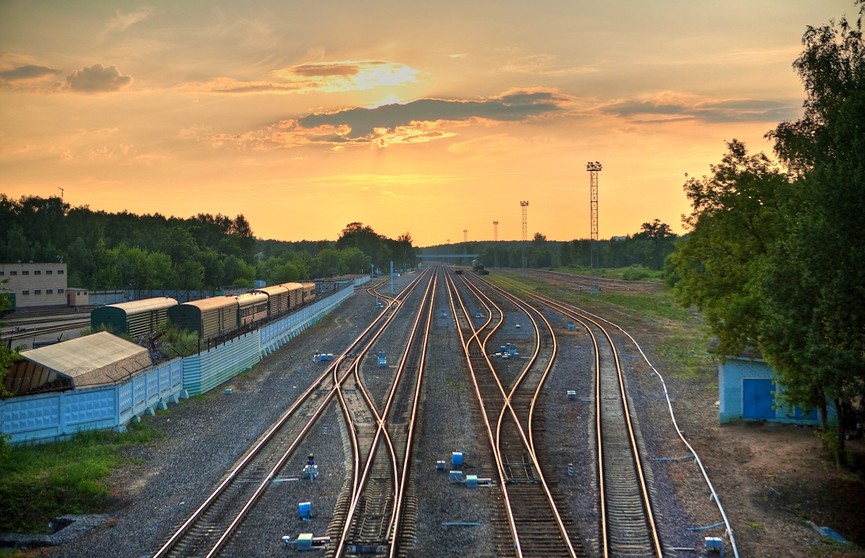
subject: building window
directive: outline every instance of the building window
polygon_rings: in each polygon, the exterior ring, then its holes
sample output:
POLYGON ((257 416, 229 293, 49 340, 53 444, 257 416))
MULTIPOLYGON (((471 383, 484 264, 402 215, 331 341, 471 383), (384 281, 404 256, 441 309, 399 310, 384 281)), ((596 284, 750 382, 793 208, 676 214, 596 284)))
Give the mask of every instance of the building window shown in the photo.
POLYGON ((58 293, 62 294, 63 293, 66 291, 63 289, 58 289, 58 293))
POLYGON ((23 290, 22 293, 22 295, 29 295, 29 290, 23 290))
POLYGON ((61 269, 56 272, 59 274, 64 274, 64 270, 61 269))
POLYGON ((0 276, 4 276, 5 275, 5 271, 0 270, 0 276))
POLYGON ((34 275, 41 275, 41 270, 35 270, 34 273, 34 275))
POLYGON ((48 275, 52 275, 53 273, 53 271, 51 270, 46 270, 46 274, 48 275))
POLYGON ((22 270, 22 275, 29 275, 29 270, 22 270))
POLYGON ((46 289, 46 294, 53 294, 53 289, 46 289))
POLYGON ((35 289, 34 292, 35 295, 41 295, 41 289, 35 289))
POLYGON ((11 272, 10 270, 10 275, 17 275, 17 271, 16 270, 12 270, 11 272))

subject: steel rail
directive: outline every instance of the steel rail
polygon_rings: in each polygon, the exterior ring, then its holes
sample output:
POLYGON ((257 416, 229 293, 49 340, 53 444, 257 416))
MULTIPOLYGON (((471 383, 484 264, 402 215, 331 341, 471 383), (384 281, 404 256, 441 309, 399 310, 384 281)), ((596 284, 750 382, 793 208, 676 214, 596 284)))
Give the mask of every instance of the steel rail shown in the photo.
MULTIPOLYGON (((718 495, 698 454, 685 437, 679 426, 674 412, 665 379, 650 361, 640 345, 632 335, 614 322, 588 311, 554 301, 564 307, 609 324, 619 331, 633 343, 647 364, 658 377, 661 382, 673 426, 679 438, 693 456, 699 468, 713 500, 718 508, 735 557, 739 558, 739 554, 732 527, 718 495)), ((534 295, 541 300, 547 298, 540 295, 534 295)))
POLYGON ((418 371, 409 419, 405 446, 406 450, 403 460, 401 476, 398 483, 400 496, 395 503, 393 517, 393 531, 390 537, 392 543, 388 554, 389 558, 395 558, 399 547, 398 530, 401 524, 403 508, 409 480, 409 473, 411 469, 411 459, 416 427, 419 415, 428 346, 435 302, 435 295, 437 284, 437 276, 433 277, 425 329, 421 345, 421 353, 418 365, 418 371))
POLYGON ((532 314, 534 312, 543 323, 550 335, 552 346, 550 356, 531 395, 527 420, 528 450, 557 526, 571 556, 576 556, 577 552, 573 545, 561 514, 558 510, 554 497, 542 469, 535 445, 534 434, 534 415, 539 397, 553 367, 558 350, 558 341, 553 328, 548 319, 541 313, 520 299, 488 282, 484 282, 502 296, 506 298, 523 310, 532 322, 537 333, 535 350, 530 361, 526 366, 523 372, 515 382, 507 397, 509 403, 513 399, 517 391, 526 378, 537 359, 541 348, 541 342, 540 327, 532 314))
POLYGON ((589 325, 590 324, 600 330, 609 344, 616 370, 616 380, 619 390, 628 439, 633 452, 633 464, 635 468, 652 546, 653 555, 659 558, 664 555, 658 532, 641 458, 641 453, 636 438, 622 370, 617 348, 610 334, 598 321, 554 300, 531 293, 526 293, 532 298, 554 309, 579 322, 586 330, 592 340, 594 348, 596 377, 595 388, 598 470, 601 477, 599 483, 599 495, 602 523, 602 550, 604 556, 610 556, 610 535, 608 523, 607 493, 603 476, 605 471, 603 430, 601 409, 603 402, 601 373, 600 346, 595 333, 589 325))
MULTIPOLYGON (((363 384, 357 369, 355 373, 355 381, 376 421, 377 427, 358 481, 355 485, 341 533, 336 544, 335 556, 341 556, 346 546, 348 534, 352 528, 352 524, 362 495, 375 461, 377 448, 383 437, 388 449, 388 457, 391 464, 394 483, 392 498, 396 501, 399 497, 398 488, 396 480, 400 475, 398 468, 397 458, 392 439, 386 427, 386 418, 392 406, 398 385, 404 375, 405 367, 404 358, 395 375, 383 408, 380 413, 371 396, 363 384)), ((416 316, 408 337, 407 347, 413 342, 420 322, 421 311, 416 316)), ((427 301, 430 290, 431 281, 429 281, 424 292, 422 307, 427 301)), ((358 452, 355 461, 357 468, 361 468, 358 452)), ((393 517, 390 518, 387 532, 392 530, 393 517)), ((351 421, 349 412, 347 420, 351 421)))
MULTIPOLYGON (((236 466, 205 500, 169 538, 155 554, 154 558, 168 556, 171 551, 188 532, 203 516, 206 510, 210 508, 255 458, 258 453, 269 443, 276 434, 310 398, 312 394, 320 389, 329 376, 337 377, 337 370, 350 352, 362 343, 365 338, 377 327, 384 328, 393 318, 393 314, 382 313, 365 328, 336 360, 316 379, 310 385, 247 452, 236 466)), ((245 506, 241 512, 230 525, 229 529, 232 533, 252 506, 245 506)), ((208 555, 212 554, 227 541, 231 533, 223 534, 208 555)), ((327 403, 338 390, 339 383, 334 383, 325 397, 327 403)), ((256 490, 254 499, 258 499, 263 491, 256 490)), ((310 420, 305 431, 311 426, 314 420, 310 420)), ((267 479, 261 484, 267 484, 267 479)))
MULTIPOLYGON (((571 540, 571 535, 568 531, 543 471, 534 441, 533 425, 534 415, 538 399, 555 361, 558 348, 556 335, 552 326, 543 314, 515 296, 482 279, 478 280, 513 304, 527 315, 535 331, 535 348, 528 362, 505 395, 505 404, 500 411, 497 426, 498 445, 501 446, 503 423, 506 411, 511 415, 532 463, 549 509, 569 556, 577 556, 577 551, 571 540), (514 398, 532 373, 532 368, 539 358, 541 347, 541 327, 533 314, 537 315, 549 334, 551 346, 551 353, 538 378, 536 386, 531 390, 525 430, 522 425, 512 403, 514 398)), ((480 295, 491 300, 483 291, 473 286, 480 295)))
MULTIPOLYGON (((446 283, 450 307, 455 321, 456 329, 459 334, 474 391, 480 407, 481 416, 495 464, 500 488, 502 495, 506 520, 516 555, 520 558, 523 556, 512 508, 508 501, 509 497, 505 485, 506 473, 497 452, 495 438, 489 418, 486 412, 486 407, 472 362, 471 349, 472 342, 476 343, 481 353, 485 354, 484 347, 477 338, 481 330, 474 327, 453 279, 446 273, 446 283), (459 321, 458 317, 461 310, 471 332, 471 336, 467 340, 459 321)), ((490 318, 492 314, 487 307, 490 318)))

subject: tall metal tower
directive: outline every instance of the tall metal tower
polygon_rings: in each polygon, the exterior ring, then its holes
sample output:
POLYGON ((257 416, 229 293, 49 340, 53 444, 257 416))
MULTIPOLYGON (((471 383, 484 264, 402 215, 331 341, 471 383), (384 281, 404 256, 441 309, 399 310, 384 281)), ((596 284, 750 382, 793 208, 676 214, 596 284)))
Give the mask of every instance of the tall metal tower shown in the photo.
POLYGON ((527 240, 527 208, 530 202, 526 201, 520 201, 520 205, 522 210, 522 240, 525 241, 527 240))
POLYGON ((464 237, 464 243, 467 243, 467 229, 463 229, 464 237))
POLYGON ((499 221, 493 221, 494 231, 494 243, 493 247, 494 259, 494 267, 497 268, 497 253, 496 246, 498 238, 498 227, 499 221))
MULTIPOLYGON (((598 239, 598 173, 603 169, 600 162, 596 161, 587 163, 587 170, 590 176, 590 204, 591 226, 591 266, 594 275, 597 272, 599 264, 598 239)), ((594 291, 598 287, 593 287, 594 291)))

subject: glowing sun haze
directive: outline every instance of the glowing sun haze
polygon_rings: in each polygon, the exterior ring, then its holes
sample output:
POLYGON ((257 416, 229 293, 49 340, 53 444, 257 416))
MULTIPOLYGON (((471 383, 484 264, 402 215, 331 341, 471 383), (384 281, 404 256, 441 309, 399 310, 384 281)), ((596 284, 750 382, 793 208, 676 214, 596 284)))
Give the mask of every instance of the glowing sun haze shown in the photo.
POLYGON ((441 1, 433 3, 389 0, 150 2, 140 5, 92 1, 40 2, 4 0, 0 8, 0 190, 9 197, 62 195, 68 204, 111 212, 156 213, 185 217, 201 213, 247 216, 256 237, 286 240, 335 239, 346 224, 358 221, 393 239, 407 231, 419 247, 451 241, 492 239, 495 220, 500 241, 522 238, 521 200, 528 200, 528 235, 540 232, 553 241, 589 237, 589 161, 600 161, 599 230, 601 238, 638 232, 642 224, 659 218, 681 234, 681 215, 690 211, 682 189, 686 174, 701 176, 724 155, 726 141, 739 138, 753 151, 772 151, 763 135, 782 121, 800 116, 804 88, 792 69, 805 29, 856 14, 852 0, 610 1, 441 1))

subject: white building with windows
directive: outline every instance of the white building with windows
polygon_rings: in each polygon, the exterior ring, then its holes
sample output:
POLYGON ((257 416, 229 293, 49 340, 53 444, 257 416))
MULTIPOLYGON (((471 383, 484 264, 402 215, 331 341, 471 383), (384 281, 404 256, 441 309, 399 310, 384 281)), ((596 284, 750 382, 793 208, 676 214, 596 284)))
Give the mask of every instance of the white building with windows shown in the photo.
POLYGON ((0 286, 4 290, 15 294, 17 308, 48 306, 67 306, 67 263, 0 263, 0 281, 4 281, 0 286))

